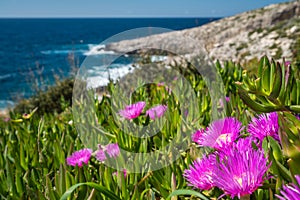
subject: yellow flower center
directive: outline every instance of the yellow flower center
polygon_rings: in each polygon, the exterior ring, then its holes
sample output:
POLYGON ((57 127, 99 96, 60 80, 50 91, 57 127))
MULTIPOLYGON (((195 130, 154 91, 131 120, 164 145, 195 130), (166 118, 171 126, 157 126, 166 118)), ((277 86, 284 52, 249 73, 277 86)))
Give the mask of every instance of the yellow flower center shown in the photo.
POLYGON ((220 145, 225 142, 231 142, 229 135, 229 133, 225 133, 220 135, 219 136, 216 141, 216 144, 220 145))
POLYGON ((247 176, 246 175, 245 171, 243 174, 242 172, 242 174, 238 176, 236 174, 234 177, 234 181, 235 179, 240 186, 241 188, 243 185, 243 177, 247 176))
POLYGON ((236 176, 234 176, 234 180, 236 180, 239 184, 242 188, 242 177, 236 176))

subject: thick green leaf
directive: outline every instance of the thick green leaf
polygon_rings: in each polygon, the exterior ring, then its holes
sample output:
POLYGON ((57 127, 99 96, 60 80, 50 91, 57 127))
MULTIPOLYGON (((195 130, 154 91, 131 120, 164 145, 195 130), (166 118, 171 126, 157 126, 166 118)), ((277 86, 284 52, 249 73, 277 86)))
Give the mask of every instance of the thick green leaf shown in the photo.
POLYGON ((52 187, 51 180, 50 181, 48 174, 46 177, 47 194, 48 198, 50 198, 52 200, 56 199, 54 188, 52 187))
POLYGON ((24 190, 22 180, 22 173, 18 170, 16 170, 15 179, 16 189, 18 193, 18 194, 22 194, 24 190))
POLYGON ((281 90, 282 84, 282 73, 281 68, 279 63, 278 62, 276 66, 276 70, 275 77, 273 83, 272 91, 270 95, 270 96, 272 99, 276 99, 279 95, 281 90))
POLYGON ((105 196, 111 199, 116 200, 122 200, 117 196, 113 193, 114 192, 108 190, 104 187, 95 183, 91 182, 87 182, 83 183, 80 183, 76 184, 71 187, 64 193, 60 199, 61 200, 67 200, 67 199, 72 193, 75 189, 79 187, 84 185, 89 186, 94 188, 98 191, 100 192, 105 196))
POLYGON ((300 105, 292 105, 288 107, 290 108, 289 109, 294 112, 299 113, 300 113, 300 105))
POLYGON ((62 164, 60 164, 59 177, 59 187, 61 188, 59 188, 61 192, 62 193, 66 191, 66 176, 67 176, 66 172, 64 168, 64 165, 62 164))
POLYGON ((286 168, 279 162, 276 161, 277 167, 280 172, 280 174, 282 177, 290 182, 292 181, 292 179, 290 171, 286 168))
POLYGON ((279 162, 281 162, 283 159, 282 148, 281 150, 280 146, 277 141, 276 142, 274 138, 273 140, 273 137, 268 136, 268 140, 272 149, 272 152, 275 159, 279 162))
POLYGON ((264 68, 262 78, 262 92, 264 92, 269 93, 270 91, 270 85, 271 77, 270 75, 271 71, 271 67, 270 65, 266 65, 264 68))
POLYGON ((270 65, 269 61, 267 56, 263 56, 260 60, 260 63, 258 69, 258 77, 261 78, 263 74, 263 68, 268 65, 270 65))
POLYGON ((278 106, 276 106, 264 105, 259 103, 251 99, 249 95, 244 91, 241 89, 239 89, 239 95, 245 104, 255 111, 260 112, 267 112, 278 111, 282 109, 278 106))
POLYGON ((6 167, 5 165, 6 169, 6 174, 7 180, 6 178, 6 183, 8 187, 10 192, 13 192, 14 182, 13 184, 13 179, 12 168, 10 164, 10 162, 6 157, 6 167))
POLYGON ((300 160, 296 161, 292 159, 289 159, 288 162, 289 168, 290 166, 290 172, 291 170, 292 174, 296 175, 297 173, 299 176, 300 172, 299 161, 300 160))
POLYGON ((263 190, 262 189, 258 189, 258 191, 257 200, 263 200, 263 195, 264 197, 263 193, 263 190))
POLYGON ((26 171, 28 170, 28 166, 26 165, 28 165, 25 158, 25 150, 22 143, 21 142, 20 149, 20 164, 22 168, 26 171))
POLYGON ((210 199, 208 198, 204 195, 200 193, 193 190, 183 189, 179 190, 176 190, 170 194, 167 198, 168 199, 169 199, 174 196, 185 195, 191 195, 201 198, 199 199, 208 200, 210 199))
POLYGON ((275 59, 272 59, 270 67, 270 82, 269 83, 271 91, 272 91, 272 89, 274 82, 275 77, 276 73, 275 75, 276 69, 276 64, 274 60, 275 59))

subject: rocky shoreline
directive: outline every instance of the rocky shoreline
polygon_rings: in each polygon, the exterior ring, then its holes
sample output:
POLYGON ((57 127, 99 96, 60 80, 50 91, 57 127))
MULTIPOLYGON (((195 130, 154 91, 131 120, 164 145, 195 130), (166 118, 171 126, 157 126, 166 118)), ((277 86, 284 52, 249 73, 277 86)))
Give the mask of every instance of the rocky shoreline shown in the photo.
POLYGON ((291 59, 295 56, 295 47, 300 37, 300 0, 291 2, 271 5, 260 9, 239 14, 234 16, 221 19, 199 27, 166 33, 159 34, 131 40, 125 40, 118 42, 108 44, 105 48, 106 51, 113 51, 121 53, 127 53, 145 46, 157 49, 176 49, 176 53, 183 55, 196 54, 205 51, 212 60, 218 59, 222 61, 229 60, 242 63, 248 62, 254 59, 258 59, 264 55, 278 59, 282 58, 291 59), (184 37, 193 39, 186 41, 177 39, 184 37))

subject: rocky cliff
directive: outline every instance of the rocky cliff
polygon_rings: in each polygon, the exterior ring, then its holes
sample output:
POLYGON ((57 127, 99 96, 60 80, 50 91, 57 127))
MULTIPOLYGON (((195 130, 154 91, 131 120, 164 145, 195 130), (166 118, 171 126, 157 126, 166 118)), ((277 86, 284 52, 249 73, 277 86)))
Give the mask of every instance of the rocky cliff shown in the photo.
POLYGON ((228 60, 232 60, 236 62, 245 62, 259 58, 264 55, 278 59, 282 57, 289 59, 293 58, 300 47, 300 0, 291 2, 271 5, 260 9, 239 14, 234 16, 221 19, 199 27, 166 33, 130 40, 126 40, 119 42, 110 44, 106 46, 106 50, 112 50, 118 52, 128 52, 148 44, 151 48, 167 48, 176 46, 179 50, 180 54, 196 54, 203 47, 211 59, 228 60), (176 39, 180 37, 190 37, 194 39, 194 42, 180 41, 176 39))

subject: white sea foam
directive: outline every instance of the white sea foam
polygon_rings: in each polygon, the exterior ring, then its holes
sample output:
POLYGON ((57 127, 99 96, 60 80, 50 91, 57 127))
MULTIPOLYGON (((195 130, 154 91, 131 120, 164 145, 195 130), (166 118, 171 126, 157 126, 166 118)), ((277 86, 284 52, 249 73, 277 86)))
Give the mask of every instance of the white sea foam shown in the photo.
POLYGON ((0 81, 6 79, 7 79, 13 76, 13 74, 6 74, 4 75, 0 75, 0 81))
POLYGON ((109 54, 117 54, 113 51, 104 51, 105 45, 93 44, 83 44, 85 45, 76 46, 77 48, 68 47, 70 48, 68 49, 64 49, 62 46, 62 49, 44 50, 40 52, 45 55, 58 54, 64 54, 77 53, 82 54, 86 56, 98 55, 109 54))
POLYGON ((47 50, 41 51, 41 53, 46 55, 57 54, 62 54, 77 53, 83 53, 83 55, 86 51, 87 50, 80 49, 78 50, 71 49, 67 50, 47 50))
POLYGON ((152 55, 154 56, 151 56, 150 60, 151 58, 151 62, 161 62, 167 60, 168 57, 166 56, 156 55, 152 55))
POLYGON ((88 47, 89 45, 89 50, 83 54, 87 56, 96 55, 111 54, 115 54, 115 52, 113 51, 106 51, 104 50, 105 46, 106 45, 97 45, 89 44, 88 47))
POLYGON ((10 108, 14 106, 14 102, 9 100, 0 100, 0 110, 4 110, 8 108, 10 108))
POLYGON ((89 75, 89 76, 87 79, 87 88, 96 88, 102 86, 106 86, 109 82, 109 78, 115 81, 127 74, 133 71, 136 66, 134 68, 131 64, 127 65, 115 64, 112 66, 115 68, 110 68, 108 69, 102 66, 95 66, 87 71, 89 75))

